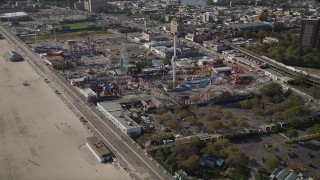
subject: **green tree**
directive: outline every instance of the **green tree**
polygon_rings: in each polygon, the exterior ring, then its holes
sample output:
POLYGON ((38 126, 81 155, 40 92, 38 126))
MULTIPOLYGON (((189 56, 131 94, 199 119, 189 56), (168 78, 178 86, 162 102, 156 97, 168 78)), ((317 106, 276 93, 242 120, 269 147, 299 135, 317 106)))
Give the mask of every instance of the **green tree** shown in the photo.
POLYGON ((209 113, 211 114, 208 114, 204 116, 204 120, 208 121, 208 122, 212 121, 217 120, 217 118, 214 113, 209 113))
POLYGON ((274 126, 274 131, 277 132, 281 132, 282 130, 282 128, 280 124, 279 123, 275 123, 274 126))
POLYGON ((192 125, 196 122, 196 117, 192 116, 190 116, 185 119, 187 124, 192 125))
POLYGON ((278 166, 280 162, 278 158, 274 157, 272 157, 268 158, 263 164, 263 168, 264 167, 270 172, 278 166))
POLYGON ((263 115, 264 112, 262 108, 255 106, 256 107, 252 107, 254 108, 252 109, 255 115, 263 115))
POLYGON ((166 110, 168 109, 163 108, 160 108, 156 109, 156 114, 163 114, 169 111, 166 110))
POLYGON ((289 120, 290 124, 290 126, 294 128, 298 128, 300 124, 300 122, 298 118, 294 116, 295 117, 290 118, 290 122, 289 120))
POLYGON ((180 111, 184 110, 182 106, 180 105, 174 105, 173 108, 173 113, 175 114, 179 114, 180 112, 180 111))
POLYGON ((165 161, 165 165, 169 166, 176 162, 177 159, 175 155, 173 154, 170 155, 170 157, 169 155, 165 161))
POLYGON ((223 157, 227 157, 228 155, 225 150, 232 146, 232 145, 229 140, 225 139, 220 139, 222 140, 218 140, 215 142, 208 142, 203 150, 204 153, 212 155, 219 155, 223 157))
POLYGON ((229 174, 227 175, 230 179, 235 180, 245 180, 249 179, 249 168, 245 167, 238 167, 236 168, 229 168, 225 171, 230 171, 228 172, 229 174), (233 169, 231 172, 230 169, 233 169))
POLYGON ((241 118, 240 118, 238 122, 239 126, 243 126, 241 127, 246 126, 247 126, 248 122, 247 124, 248 120, 248 119, 244 117, 243 117, 241 118))
MULTIPOLYGON (((270 35, 279 39, 279 42, 270 44, 265 43, 261 44, 248 46, 247 49, 261 55, 266 55, 271 58, 283 63, 290 65, 301 66, 320 67, 320 50, 316 48, 302 48, 297 46, 299 38, 294 35, 300 30, 294 29, 287 30, 289 31, 278 33, 271 33, 270 35)), ((261 30, 257 33, 252 33, 252 36, 262 38, 269 34, 261 30)), ((244 32, 244 36, 248 36, 248 34, 244 32)), ((299 82, 304 82, 303 80, 299 82)))
POLYGON ((206 5, 214 5, 214 4, 213 0, 207 0, 206 3, 206 5))
POLYGON ((260 104, 260 99, 257 97, 250 99, 250 103, 251 103, 253 107, 257 107, 260 108, 261 106, 260 107, 261 102, 260 104))
POLYGON ((318 124, 314 125, 314 126, 309 128, 306 130, 307 134, 311 134, 320 133, 320 124, 318 124))
POLYGON ((221 144, 212 142, 211 142, 207 143, 207 144, 203 151, 204 151, 205 154, 215 155, 220 152, 223 148, 221 144))
POLYGON ((306 169, 306 165, 304 163, 300 162, 290 162, 288 163, 288 167, 289 167, 294 170, 299 172, 307 170, 306 169))
POLYGON ((125 12, 126 16, 130 17, 132 15, 132 11, 129 9, 128 8, 125 12))
POLYGON ((223 110, 222 112, 224 117, 227 119, 228 119, 232 117, 232 113, 228 110, 223 110))
POLYGON ((232 98, 232 94, 231 96, 230 92, 226 91, 224 92, 220 95, 221 100, 224 102, 230 101, 232 98))
POLYGON ((189 112, 186 110, 180 110, 178 113, 178 117, 179 115, 181 119, 182 118, 183 119, 188 117, 189 116, 189 112))
POLYGON ((171 60, 167 58, 166 58, 164 59, 163 60, 163 64, 166 65, 171 65, 171 60))
POLYGON ((285 119, 282 112, 277 112, 272 115, 272 120, 275 121, 280 121, 285 119))
POLYGON ((190 137, 188 141, 189 141, 189 145, 192 147, 201 148, 202 147, 202 143, 201 139, 197 136, 193 136, 191 137, 190 137))
POLYGON ((170 90, 173 90, 175 86, 173 82, 169 82, 167 87, 169 91, 170 90))
POLYGON ((226 159, 226 163, 230 165, 231 167, 235 167, 240 168, 245 167, 247 166, 249 161, 249 157, 244 153, 239 150, 240 149, 234 148, 229 148, 228 153, 228 158, 226 159))
POLYGON ((199 164, 199 156, 194 154, 195 155, 193 155, 189 158, 186 160, 184 160, 181 162, 181 166, 185 167, 189 172, 194 172, 198 170, 199 164))
POLYGON ((298 137, 299 134, 297 130, 293 129, 289 129, 288 131, 287 129, 286 136, 289 137, 291 139, 297 137, 298 137))
POLYGON ((225 126, 229 127, 229 128, 237 126, 237 122, 236 119, 232 118, 230 119, 229 119, 225 126))
POLYGON ((311 127, 310 129, 309 127, 306 131, 306 133, 310 135, 313 134, 317 133, 317 130, 315 128, 311 127))
POLYGON ((268 96, 264 96, 266 95, 262 96, 261 101, 260 99, 260 104, 262 108, 264 108, 271 102, 271 98, 268 96))
POLYGON ((209 123, 208 127, 211 129, 215 130, 222 129, 223 128, 223 124, 218 120, 215 120, 215 121, 209 123))
POLYGON ((225 139, 219 139, 221 140, 217 140, 215 143, 220 145, 224 148, 226 148, 230 146, 232 146, 232 145, 229 140, 225 139))
POLYGON ((222 108, 219 106, 215 106, 212 104, 209 106, 214 108, 212 108, 213 112, 220 113, 222 112, 222 108))
POLYGON ((313 97, 317 99, 320 99, 320 88, 317 86, 312 86, 314 87, 310 87, 308 91, 309 91, 309 94, 313 97))
POLYGON ((175 119, 170 119, 164 122, 164 124, 170 128, 175 129, 178 127, 178 121, 175 119))
POLYGON ((243 35, 244 35, 245 38, 251 38, 252 36, 252 31, 244 31, 243 35))
POLYGON ((259 33, 257 34, 259 39, 263 39, 264 38, 267 36, 267 32, 261 29, 257 32, 259 33))
POLYGON ((277 95, 282 95, 283 93, 283 91, 281 85, 277 83, 269 83, 271 84, 264 85, 259 91, 261 94, 266 96, 273 97, 277 95))
POLYGON ((253 107, 252 106, 251 102, 247 99, 246 100, 240 101, 240 106, 245 109, 249 109, 253 107))
POLYGON ((151 67, 152 65, 152 64, 151 60, 147 59, 143 59, 145 60, 142 60, 136 63, 136 67, 143 68, 151 67))
POLYGON ((293 81, 295 84, 304 85, 306 83, 305 80, 305 75, 301 73, 297 73, 296 76, 293 77, 293 81))
POLYGON ((199 149, 196 146, 192 145, 189 144, 189 145, 182 144, 178 142, 176 143, 175 143, 171 149, 172 149, 172 151, 178 159, 179 161, 186 160, 191 156, 195 154, 197 154, 199 153, 199 149))

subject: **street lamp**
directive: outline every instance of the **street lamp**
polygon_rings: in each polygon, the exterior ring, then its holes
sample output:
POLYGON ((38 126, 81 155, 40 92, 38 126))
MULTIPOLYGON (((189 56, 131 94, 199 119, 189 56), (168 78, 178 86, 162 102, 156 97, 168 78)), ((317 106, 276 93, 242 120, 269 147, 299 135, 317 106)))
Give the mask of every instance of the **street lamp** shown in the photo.
MULTIPOLYGON (((56 30, 56 29, 53 25, 54 35, 56 44, 57 43, 56 30)), ((57 20, 56 22, 60 27, 61 25, 57 20)))
POLYGON ((36 33, 41 31, 39 29, 35 31, 34 36, 35 34, 34 40, 36 45, 36 38, 38 34, 36 33))

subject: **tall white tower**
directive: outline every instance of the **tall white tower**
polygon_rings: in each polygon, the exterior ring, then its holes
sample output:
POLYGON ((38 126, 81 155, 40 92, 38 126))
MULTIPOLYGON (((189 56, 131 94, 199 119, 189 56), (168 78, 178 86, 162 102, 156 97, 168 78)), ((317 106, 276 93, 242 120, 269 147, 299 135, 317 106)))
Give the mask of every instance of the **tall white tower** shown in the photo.
POLYGON ((177 36, 177 32, 175 32, 174 35, 174 41, 173 39, 174 43, 173 41, 174 53, 172 59, 172 66, 173 82, 173 88, 175 88, 176 84, 175 85, 176 79, 176 62, 177 56, 176 56, 177 36))

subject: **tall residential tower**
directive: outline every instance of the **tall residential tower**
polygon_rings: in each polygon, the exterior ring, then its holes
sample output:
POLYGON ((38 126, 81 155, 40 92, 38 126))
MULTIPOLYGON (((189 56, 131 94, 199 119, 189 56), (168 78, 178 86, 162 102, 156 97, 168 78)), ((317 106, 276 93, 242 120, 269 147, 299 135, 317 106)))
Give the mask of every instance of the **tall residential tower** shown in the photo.
POLYGON ((320 48, 320 19, 303 19, 301 25, 300 37, 299 41, 299 45, 303 47, 318 48, 320 48))

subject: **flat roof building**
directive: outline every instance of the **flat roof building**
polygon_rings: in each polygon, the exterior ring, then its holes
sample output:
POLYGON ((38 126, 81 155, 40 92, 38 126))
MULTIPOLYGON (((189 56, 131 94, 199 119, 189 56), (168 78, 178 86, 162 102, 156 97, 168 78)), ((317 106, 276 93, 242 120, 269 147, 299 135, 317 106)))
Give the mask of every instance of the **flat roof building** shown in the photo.
POLYGON ((297 174, 294 170, 290 169, 287 166, 286 168, 281 166, 280 166, 276 168, 270 176, 269 175, 270 180, 313 180, 313 178, 305 176, 302 174, 301 173, 297 174))
POLYGON ((254 62, 246 58, 242 57, 234 57, 235 61, 241 63, 239 64, 243 64, 247 66, 253 67, 257 67, 258 65, 254 62))
POLYGON ((179 68, 184 69, 188 69, 192 70, 196 68, 195 65, 187 61, 176 61, 176 66, 179 68))
POLYGON ((213 70, 213 74, 222 73, 227 74, 231 74, 231 69, 232 71, 231 67, 213 67, 212 70, 213 70))
POLYGON ((90 88, 83 88, 81 89, 80 87, 79 92, 84 95, 87 99, 97 99, 97 94, 90 88))
POLYGON ((95 156, 101 163, 111 159, 111 153, 110 151, 101 140, 94 136, 90 137, 88 137, 86 143, 87 147, 92 151, 95 156))
POLYGON ((25 12, 9 12, 11 13, 6 13, 0 14, 0 20, 3 20, 8 21, 17 20, 17 19, 22 21, 24 20, 28 20, 30 19, 28 14, 25 12))
POLYGON ((257 31, 261 29, 266 30, 272 30, 273 27, 270 23, 266 22, 249 22, 247 23, 233 24, 229 26, 231 28, 235 30, 248 31, 246 30, 253 31, 257 31))
POLYGON ((124 133, 130 136, 136 135, 140 135, 141 133, 141 126, 140 126, 129 117, 125 110, 123 110, 120 104, 116 101, 108 101, 106 102, 101 102, 97 103, 97 108, 114 124, 124 133))
POLYGON ((188 176, 186 172, 181 169, 177 171, 176 171, 174 176, 173 177, 174 180, 187 180, 188 178, 188 176))
POLYGON ((4 59, 8 60, 12 62, 16 62, 24 60, 23 59, 23 57, 15 51, 12 51, 10 50, 8 51, 3 55, 4 59))
POLYGON ((84 1, 84 9, 90 12, 95 12, 93 13, 101 12, 105 9, 106 3, 108 1, 104 0, 86 0, 88 1, 84 1))

